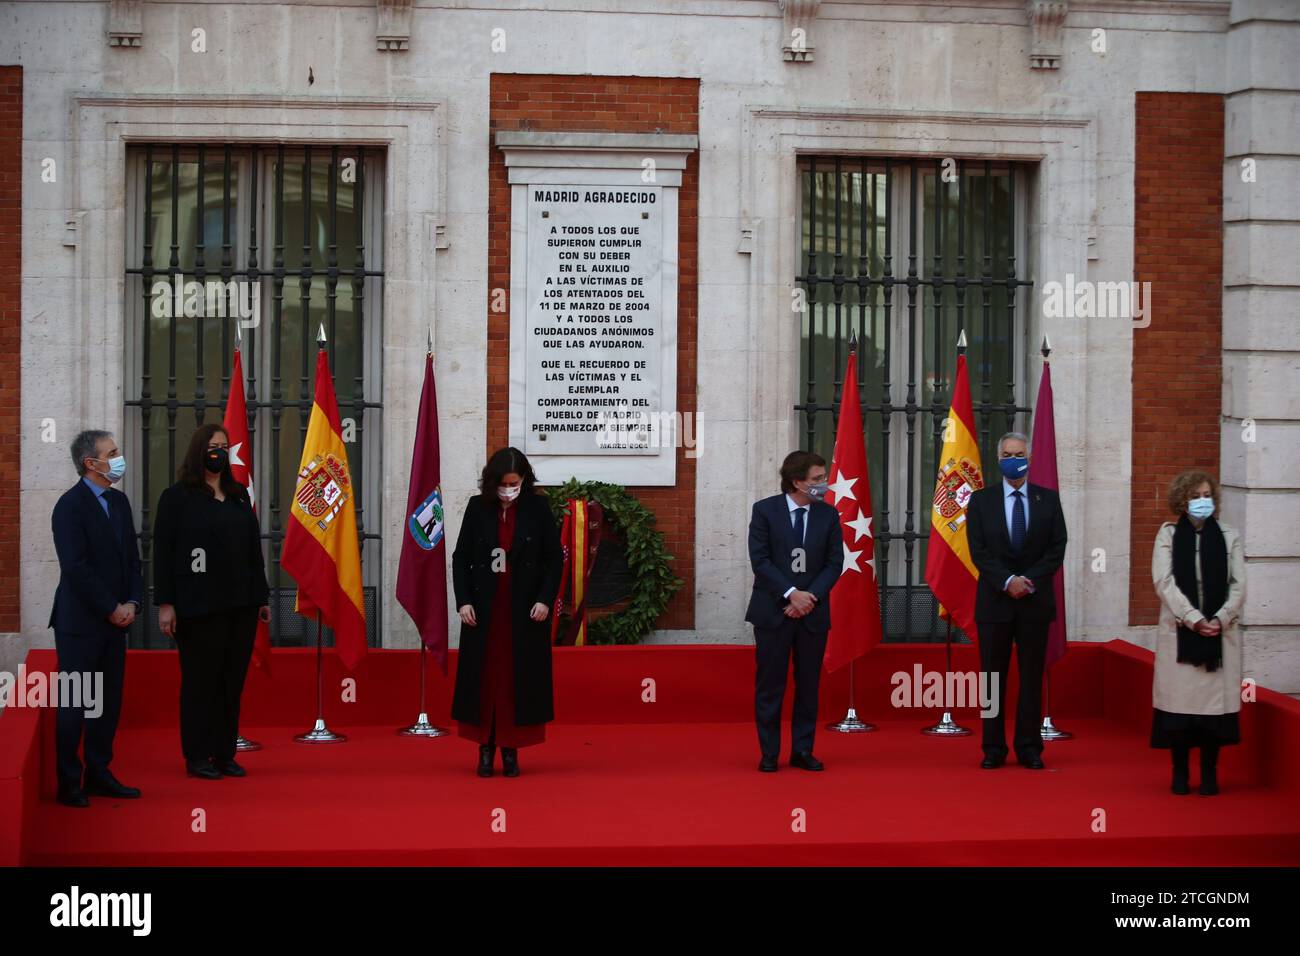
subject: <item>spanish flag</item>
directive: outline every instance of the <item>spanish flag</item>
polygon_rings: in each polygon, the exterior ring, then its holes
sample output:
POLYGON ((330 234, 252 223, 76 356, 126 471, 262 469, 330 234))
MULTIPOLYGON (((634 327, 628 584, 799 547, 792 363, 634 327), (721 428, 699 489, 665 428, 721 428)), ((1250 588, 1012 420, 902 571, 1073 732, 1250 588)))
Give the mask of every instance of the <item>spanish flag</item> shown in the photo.
POLYGON ((317 357, 314 402, 306 436, 280 564, 299 584, 295 610, 306 617, 319 613, 324 623, 334 631, 335 645, 342 662, 353 670, 367 652, 359 545, 354 502, 356 491, 350 471, 327 353, 322 346, 317 357))
POLYGON ((950 413, 943 423, 943 443, 939 461, 924 579, 940 603, 940 615, 952 621, 973 640, 977 637, 974 614, 978 574, 971 557, 967 538, 966 511, 971 495, 983 485, 980 457, 973 417, 965 356, 958 354, 950 413))

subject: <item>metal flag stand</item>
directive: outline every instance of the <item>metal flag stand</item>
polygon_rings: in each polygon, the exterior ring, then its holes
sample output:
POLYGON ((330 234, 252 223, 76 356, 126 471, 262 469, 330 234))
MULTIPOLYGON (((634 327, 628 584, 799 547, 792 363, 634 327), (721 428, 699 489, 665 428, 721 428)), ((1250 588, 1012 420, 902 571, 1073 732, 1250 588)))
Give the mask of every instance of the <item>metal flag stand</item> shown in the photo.
POLYGON ((426 662, 427 648, 421 639, 420 652, 420 711, 417 721, 412 725, 398 729, 397 733, 402 736, 425 737, 433 738, 448 735, 448 731, 430 723, 426 710, 426 662))
POLYGON ((1051 685, 1050 670, 1048 670, 1045 680, 1045 713, 1041 727, 1040 734, 1043 740, 1065 740, 1072 739, 1074 735, 1070 732, 1061 730, 1055 727, 1050 715, 1051 707, 1051 685))
POLYGON ((326 725, 323 714, 323 645, 321 616, 318 609, 316 620, 317 717, 312 730, 294 737, 295 741, 305 743, 340 743, 346 740, 346 736, 334 733, 326 725))
MULTIPOLYGON (((972 731, 957 724, 953 721, 950 711, 945 710, 940 721, 936 724, 922 729, 922 733, 930 736, 951 737, 962 737, 971 735, 972 731)), ((945 670, 945 689, 950 683, 949 678, 952 672, 951 665, 951 620, 946 621, 945 644, 946 659, 945 670)))
POLYGON ((858 719, 854 705, 854 661, 850 661, 849 670, 849 701, 846 716, 839 721, 828 723, 825 729, 836 732, 850 734, 871 732, 878 729, 875 725, 858 719))

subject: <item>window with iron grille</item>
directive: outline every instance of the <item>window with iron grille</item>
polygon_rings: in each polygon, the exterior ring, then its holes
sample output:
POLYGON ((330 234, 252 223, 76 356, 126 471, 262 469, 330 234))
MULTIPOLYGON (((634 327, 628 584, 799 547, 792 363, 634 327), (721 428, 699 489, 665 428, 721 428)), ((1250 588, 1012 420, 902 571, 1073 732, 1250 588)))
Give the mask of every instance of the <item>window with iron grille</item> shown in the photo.
POLYGON ((950 406, 958 338, 963 329, 974 416, 985 474, 994 466, 996 441, 1005 431, 1028 431, 1025 381, 1027 320, 1030 295, 1027 225, 1032 166, 982 161, 807 156, 800 159, 801 254, 796 282, 807 305, 801 313, 800 390, 797 405, 802 445, 831 461, 844 373, 851 339, 858 340, 858 373, 874 512, 875 547, 885 641, 944 640, 936 602, 923 580, 942 424, 950 406))
POLYGON ((230 388, 233 350, 239 339, 245 377, 257 507, 263 535, 272 606, 271 639, 275 646, 300 646, 315 641, 314 625, 294 612, 296 589, 279 560, 313 399, 317 331, 323 326, 354 480, 369 644, 379 646, 381 549, 378 518, 381 498, 381 427, 383 151, 372 147, 221 144, 144 144, 129 146, 127 158, 125 308, 126 452, 133 459, 126 490, 135 504, 146 584, 145 606, 128 636, 132 647, 166 647, 170 641, 159 633, 152 598, 152 520, 159 494, 172 482, 195 428, 206 422, 221 422, 230 388), (200 303, 198 317, 156 301, 163 282, 174 287, 187 282, 225 284, 200 303))

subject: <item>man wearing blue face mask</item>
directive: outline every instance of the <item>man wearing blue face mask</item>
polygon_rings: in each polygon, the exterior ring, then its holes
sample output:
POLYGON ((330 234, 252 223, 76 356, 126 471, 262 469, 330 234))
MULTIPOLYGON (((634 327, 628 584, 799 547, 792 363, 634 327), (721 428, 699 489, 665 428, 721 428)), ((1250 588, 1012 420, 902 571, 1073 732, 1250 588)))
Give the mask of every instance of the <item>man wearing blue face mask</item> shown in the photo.
POLYGON ((995 715, 982 718, 984 758, 980 767, 994 770, 1005 762, 1007 750, 1004 720, 1005 687, 1013 643, 1016 649, 1020 681, 1013 743, 1019 764, 1030 769, 1042 769, 1041 696, 1048 629, 1056 614, 1052 580, 1063 561, 1067 540, 1066 527, 1057 492, 1027 482, 1030 455, 1026 435, 1011 431, 999 438, 997 465, 1003 479, 973 493, 967 510, 967 533, 971 557, 979 573, 975 613, 982 670, 996 681, 999 698, 995 715))
POLYGON ((103 674, 102 709, 96 717, 61 700, 56 723, 58 802, 75 807, 89 806, 88 794, 135 799, 140 790, 123 785, 109 770, 116 727, 121 706, 127 631, 141 607, 143 584, 132 511, 127 496, 112 487, 125 475, 125 462, 110 432, 88 429, 75 437, 70 451, 80 480, 57 501, 52 516, 53 539, 61 571, 48 626, 55 629, 55 644, 61 673, 103 674), (79 754, 84 732, 84 765, 79 754))

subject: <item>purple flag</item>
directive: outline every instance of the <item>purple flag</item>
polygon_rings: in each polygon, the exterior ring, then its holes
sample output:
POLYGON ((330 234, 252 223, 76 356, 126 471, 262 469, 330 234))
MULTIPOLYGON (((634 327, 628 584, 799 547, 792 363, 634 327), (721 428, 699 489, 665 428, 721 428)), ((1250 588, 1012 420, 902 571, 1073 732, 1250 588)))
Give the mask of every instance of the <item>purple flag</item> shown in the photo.
MULTIPOLYGON (((1054 419, 1053 395, 1050 374, 1050 365, 1044 360, 1034 414, 1031 447, 1031 462, 1027 481, 1059 492, 1054 419)), ((1064 572, 1062 567, 1054 574, 1053 587, 1056 605, 1056 617, 1049 627, 1046 654, 1046 666, 1050 667, 1065 654, 1067 641, 1065 618, 1064 585, 1064 572)))
POLYGON ((440 454, 438 421, 432 357, 427 355, 416 430, 396 589, 397 600, 412 618, 425 644, 446 675, 448 663, 446 552, 444 537, 444 507, 440 487, 440 454))

